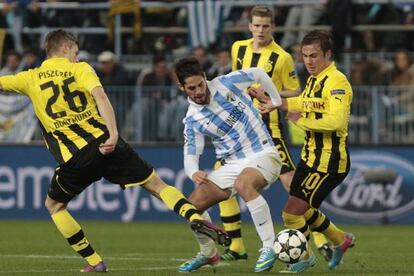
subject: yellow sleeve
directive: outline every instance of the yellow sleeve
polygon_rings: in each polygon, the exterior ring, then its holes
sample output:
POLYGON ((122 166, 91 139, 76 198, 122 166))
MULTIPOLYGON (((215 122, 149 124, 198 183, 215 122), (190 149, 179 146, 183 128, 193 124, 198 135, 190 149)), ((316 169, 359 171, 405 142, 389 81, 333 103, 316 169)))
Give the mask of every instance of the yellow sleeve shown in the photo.
POLYGON ((102 87, 102 84, 101 84, 99 79, 94 70, 89 64, 83 62, 78 65, 82 67, 81 68, 79 72, 78 80, 79 84, 83 86, 86 90, 90 92, 96 87, 102 87))
POLYGON ((330 85, 327 85, 323 92, 323 98, 325 98, 327 103, 329 107, 323 115, 322 118, 317 120, 312 118, 302 118, 298 120, 296 124, 300 127, 306 130, 313 131, 321 132, 330 131, 336 131, 341 129, 346 128, 349 119, 350 107, 352 99, 352 89, 348 81, 344 78, 343 78, 330 85))
POLYGON ((232 71, 236 71, 237 69, 237 42, 234 42, 232 45, 231 50, 232 66, 232 71))
POLYGON ((288 104, 288 111, 290 111, 303 112, 302 103, 302 98, 300 97, 291 97, 286 99, 288 104))
POLYGON ((281 62, 281 67, 276 69, 280 69, 280 76, 282 83, 283 90, 290 90, 295 91, 299 90, 299 81, 295 70, 293 58, 289 54, 285 54, 284 57, 283 62, 281 62))
POLYGON ((9 75, 0 77, 0 82, 2 86, 2 91, 7 91, 16 92, 24 95, 28 95, 29 93, 30 75, 29 71, 25 71, 19 73, 15 75, 9 75))

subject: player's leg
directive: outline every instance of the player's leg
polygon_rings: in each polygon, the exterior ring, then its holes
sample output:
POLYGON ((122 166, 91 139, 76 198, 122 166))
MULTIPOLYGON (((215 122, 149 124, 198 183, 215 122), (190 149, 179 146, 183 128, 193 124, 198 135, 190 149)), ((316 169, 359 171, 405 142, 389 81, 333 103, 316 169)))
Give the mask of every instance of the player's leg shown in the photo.
POLYGON ((233 196, 233 197, 229 199, 219 203, 220 215, 223 225, 224 229, 229 235, 231 239, 231 244, 221 256, 221 260, 231 261, 240 260, 248 260, 248 255, 246 251, 242 236, 241 227, 241 219, 240 208, 238 203, 237 196, 233 196))
MULTIPOLYGON (((282 183, 285 190, 289 193, 293 178, 295 174, 296 167, 294 164, 289 151, 282 139, 274 139, 275 146, 278 150, 282 163, 281 174, 279 178, 282 183)), ((286 212, 283 212, 282 215, 286 228, 297 229, 302 229, 304 234, 308 241, 310 240, 310 231, 309 227, 306 227, 306 221, 300 216, 295 216, 286 212)), ((306 208, 306 206, 302 208, 306 208)))
POLYGON ((276 259, 276 256, 273 250, 273 245, 275 238, 274 228, 269 206, 263 196, 258 191, 262 190, 277 179, 280 171, 281 163, 276 151, 272 151, 261 154, 249 161, 236 180, 234 185, 236 190, 246 203, 246 205, 249 210, 257 232, 262 242, 261 253, 256 263, 254 270, 256 272, 266 271, 271 269, 276 259))
MULTIPOLYGON (((141 185, 144 188, 156 197, 162 200, 170 210, 175 212, 189 221, 193 230, 208 236, 212 240, 221 245, 229 245, 230 239, 228 235, 225 231, 208 221, 204 220, 200 213, 205 210, 203 206, 207 206, 210 207, 209 203, 195 201, 198 205, 196 206, 192 204, 192 201, 186 199, 186 197, 176 188, 165 183, 154 173, 141 185)), ((224 197, 217 199, 213 199, 215 205, 221 200, 224 200, 224 197)))
POLYGON ((324 258, 328 263, 330 261, 332 257, 333 251, 332 243, 329 241, 325 235, 319 232, 313 231, 312 230, 312 235, 313 241, 318 251, 324 258))
MULTIPOLYGON (((278 138, 274 138, 273 140, 276 148, 282 161, 282 165, 281 172, 279 178, 285 190, 289 193, 290 187, 295 171, 296 167, 291 156, 290 152, 283 139, 278 138)), ((318 232, 313 232, 312 234, 313 240, 318 250, 324 257, 328 262, 332 255, 332 248, 329 242, 326 237, 322 234, 318 232)))
POLYGON ((45 205, 50 214, 52 219, 60 233, 63 235, 75 252, 82 256, 88 263, 83 270, 85 272, 102 272, 106 271, 106 267, 101 258, 95 251, 85 235, 81 227, 68 211, 66 207, 68 203, 78 192, 71 192, 69 187, 65 187, 64 182, 59 183, 56 173, 53 178, 46 198, 45 205))
POLYGON ((355 237, 351 233, 347 233, 342 230, 329 220, 329 219, 324 213, 319 210, 311 208, 304 214, 304 216, 312 230, 320 232, 327 236, 332 241, 333 245, 333 253, 329 261, 328 266, 332 269, 336 267, 340 262, 343 257, 343 253, 349 248, 353 246, 355 241, 355 237))
MULTIPOLYGON (((310 207, 308 200, 310 196, 311 192, 301 188, 308 184, 309 175, 311 175, 309 168, 301 161, 297 169, 296 170, 290 186, 290 194, 282 212, 282 217, 286 228, 291 229, 295 229, 301 231, 309 242, 311 230, 305 219, 304 214, 310 207)), ((288 271, 293 272, 301 272, 311 267, 317 262, 311 248, 310 243, 308 243, 307 254, 304 260, 288 267, 288 271)))
POLYGON ((309 227, 302 213, 309 209, 309 204, 305 201, 301 199, 294 196, 289 196, 288 200, 286 204, 282 213, 282 217, 284 222, 285 227, 289 229, 295 229, 301 231, 305 236, 308 241, 307 255, 305 256, 304 260, 294 264, 288 266, 288 272, 291 272, 295 273, 304 271, 314 266, 316 262, 316 258, 312 251, 309 241, 311 232, 309 227))
POLYGON ((334 248, 332 256, 327 266, 331 269, 335 268, 341 261, 345 252, 354 245, 355 239, 354 235, 350 233, 346 233, 329 220, 329 219, 322 211, 315 209, 320 206, 322 202, 334 188, 341 184, 347 173, 335 174, 328 174, 325 176, 319 173, 322 179, 318 185, 319 188, 314 192, 310 203, 314 208, 308 209, 304 216, 313 232, 314 231, 322 233, 332 241, 334 248))
POLYGON ((200 213, 193 204, 191 204, 183 194, 176 188, 167 184, 162 180, 153 172, 152 176, 141 186, 145 189, 158 198, 161 199, 168 208, 173 211, 187 220, 191 222, 195 220, 203 220, 203 219, 200 213))
MULTIPOLYGON (((219 239, 218 232, 208 226, 207 228, 195 221, 192 225, 193 230, 200 247, 200 252, 194 257, 182 264, 178 269, 179 272, 193 272, 206 265, 214 265, 218 263, 220 259, 214 240, 219 239)), ((202 215, 204 220, 211 223, 211 218, 205 210, 221 201, 226 199, 231 195, 231 191, 222 189, 209 180, 202 185, 196 187, 196 188, 189 197, 189 201, 194 203, 198 210, 204 211, 202 215)), ((227 242, 231 242, 229 238, 227 242)))
MULTIPOLYGON (((224 230, 228 233, 231 238, 231 243, 224 253, 220 256, 221 260, 231 261, 236 260, 247 260, 248 256, 246 252, 241 232, 241 218, 240 209, 236 195, 230 198, 219 203, 220 216, 223 224, 224 230)), ((217 169, 222 165, 218 160, 213 169, 217 169)))
POLYGON ((308 224, 313 231, 317 231, 324 234, 329 237, 332 242, 333 242, 334 247, 344 242, 345 238, 345 232, 340 229, 333 223, 329 219, 324 213, 319 210, 311 208, 304 214, 304 216, 308 224))
POLYGON ((291 181, 295 172, 296 167, 291 156, 290 152, 283 139, 279 138, 273 138, 273 141, 277 150, 282 163, 280 174, 279 178, 285 190, 289 193, 291 181))
MULTIPOLYGON (((328 240, 324 234, 314 231, 316 232, 312 232, 312 237, 315 245, 320 253, 325 259, 327 262, 331 259, 333 251, 331 244, 328 240)), ((294 172, 296 171, 292 170, 288 171, 284 173, 283 172, 283 165, 282 168, 282 173, 279 178, 281 181, 285 189, 289 192, 290 184, 293 178, 294 172)))
POLYGON ((195 207, 193 206, 179 190, 172 186, 168 185, 157 176, 153 167, 139 156, 122 138, 119 138, 117 146, 113 153, 104 157, 104 177, 111 182, 121 184, 124 188, 126 187, 141 186, 153 195, 164 202, 167 207, 181 216, 191 222, 196 219, 202 220, 202 217, 195 207))
MULTIPOLYGON (((231 189, 223 189, 210 180, 206 180, 206 183, 203 183, 203 185, 198 185, 189 197, 189 201, 201 212, 205 212, 209 208, 214 205, 224 200, 228 199, 231 195, 231 189)), ((207 220, 210 224, 206 223, 201 223, 197 220, 193 222, 192 221, 191 225, 194 232, 198 232, 208 236, 212 239, 217 243, 221 245, 227 246, 230 244, 231 240, 227 233, 221 229, 212 224, 211 224, 211 220, 207 220)))
MULTIPOLYGON (((196 255, 196 256, 190 259, 179 266, 178 271, 181 272, 192 272, 198 270, 201 266, 209 265, 213 266, 217 264, 220 260, 220 256, 216 247, 215 243, 209 236, 197 231, 192 232, 199 244, 200 250, 196 255)), ((211 219, 208 213, 204 212, 202 215, 204 220, 211 223, 211 219)))
MULTIPOLYGON (((292 182, 289 200, 285 206, 283 212, 283 218, 287 227, 297 229, 305 233, 309 232, 309 227, 313 231, 322 232, 337 246, 338 250, 334 249, 332 259, 329 263, 329 267, 336 266, 342 258, 343 253, 353 244, 354 239, 352 235, 346 235, 343 231, 339 229, 323 214, 312 207, 318 208, 322 202, 331 191, 342 182, 347 174, 337 174, 321 173, 310 168, 301 162, 292 182), (299 229, 303 224, 304 221, 306 224, 305 228, 299 229), (337 256, 335 257, 335 251, 338 251, 337 256), (295 226, 295 219, 298 224, 295 226)), ((316 260, 313 256, 312 252, 308 251, 309 258, 296 264, 291 265, 289 270, 295 272, 301 272, 313 266, 316 260)))

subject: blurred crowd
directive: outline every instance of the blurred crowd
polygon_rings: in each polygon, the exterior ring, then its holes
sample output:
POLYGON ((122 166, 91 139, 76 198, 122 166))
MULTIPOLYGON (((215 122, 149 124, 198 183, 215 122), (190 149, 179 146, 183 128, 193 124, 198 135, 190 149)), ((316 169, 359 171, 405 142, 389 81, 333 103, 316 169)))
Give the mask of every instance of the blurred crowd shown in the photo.
MULTIPOLYGON (((352 4, 352 0, 321 0, 319 4, 290 5, 274 6, 276 26, 293 27, 308 27, 314 25, 327 25, 332 27, 337 53, 341 53, 344 47, 351 52, 357 51, 370 52, 382 51, 391 52, 401 48, 406 48, 410 51, 414 51, 414 39, 410 32, 392 31, 383 32, 365 31, 351 32, 351 26, 358 25, 411 25, 414 21, 414 4, 410 3, 352 4), (346 45, 345 37, 350 37, 350 45, 346 45)), ((108 9, 87 9, 81 10, 42 8, 38 5, 42 2, 52 3, 68 1, 54 0, 0 0, 3 5, 0 18, 0 28, 9 29, 13 39, 6 40, 5 50, 13 49, 22 54, 26 48, 35 46, 41 48, 39 35, 21 32, 24 27, 106 27, 108 23, 108 9)), ((186 35, 177 33, 169 34, 153 34, 145 33, 137 38, 127 34, 123 38, 125 46, 122 54, 155 54, 160 51, 169 54, 189 50, 186 35)), ((188 27, 188 7, 184 5, 178 7, 166 5, 164 6, 153 6, 140 9, 140 26, 165 27, 188 27)), ((237 6, 234 0, 222 1, 227 8, 220 25, 224 27, 243 27, 247 26, 250 7, 237 6)), ((113 50, 113 42, 107 40, 105 35, 80 35, 81 48, 89 52, 97 54, 105 50, 113 50)), ((300 42, 305 32, 287 31, 283 33, 276 33, 276 39, 283 47, 288 49, 293 47, 300 42)), ((208 45, 208 49, 228 48, 234 40, 242 39, 249 35, 247 27, 245 32, 227 34, 219 39, 212 45, 208 45)), ((125 13, 122 17, 122 26, 132 26, 133 14, 125 13)), ((139 3, 152 1, 122 0, 112 0, 111 2, 139 3)), ((88 3, 109 1, 88 0, 76 2, 84 2, 88 3)), ((168 3, 177 2, 184 3, 192 1, 167 0, 168 3)))

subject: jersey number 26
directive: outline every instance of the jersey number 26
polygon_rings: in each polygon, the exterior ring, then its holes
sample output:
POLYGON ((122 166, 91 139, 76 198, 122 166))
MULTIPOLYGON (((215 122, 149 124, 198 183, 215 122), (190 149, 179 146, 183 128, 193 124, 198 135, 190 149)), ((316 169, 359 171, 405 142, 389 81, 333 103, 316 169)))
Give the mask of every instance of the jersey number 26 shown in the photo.
POLYGON ((68 103, 69 109, 75 112, 79 113, 85 110, 87 105, 87 101, 86 97, 84 93, 78 90, 70 91, 69 85, 76 81, 73 76, 63 81, 63 85, 60 87, 52 81, 47 82, 41 85, 40 86, 41 90, 43 91, 51 87, 53 94, 48 100, 46 108, 46 112, 51 118, 55 119, 63 117, 67 115, 66 111, 62 110, 62 111, 53 112, 52 107, 56 102, 60 93, 60 88, 63 92, 63 96, 64 100, 68 103), (78 97, 81 106, 76 106, 75 98, 78 97))

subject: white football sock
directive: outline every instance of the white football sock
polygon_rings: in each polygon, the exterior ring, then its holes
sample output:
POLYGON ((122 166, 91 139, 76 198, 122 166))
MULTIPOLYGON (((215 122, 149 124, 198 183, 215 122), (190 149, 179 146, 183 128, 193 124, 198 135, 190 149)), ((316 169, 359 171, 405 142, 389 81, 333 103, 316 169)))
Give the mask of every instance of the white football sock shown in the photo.
MULTIPOLYGON (((197 233, 193 232, 200 245, 200 252, 204 255, 209 257, 213 256, 216 252, 216 247, 215 243, 212 239, 205 235, 200 233, 197 233)), ((202 215, 203 219, 207 221, 211 222, 211 219, 208 213, 209 212, 204 211, 202 215)))
POLYGON ((246 203, 246 207, 247 206, 249 210, 256 228, 258 234, 263 243, 263 247, 272 247, 275 239, 275 235, 274 231, 272 218, 271 216, 269 207, 265 199, 260 195, 258 197, 246 203))

